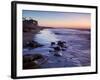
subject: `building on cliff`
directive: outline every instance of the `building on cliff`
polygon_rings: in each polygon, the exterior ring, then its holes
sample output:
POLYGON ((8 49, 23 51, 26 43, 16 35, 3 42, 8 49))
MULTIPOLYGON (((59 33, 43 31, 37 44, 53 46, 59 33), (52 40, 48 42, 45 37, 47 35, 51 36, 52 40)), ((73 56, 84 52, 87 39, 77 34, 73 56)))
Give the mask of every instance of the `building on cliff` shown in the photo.
POLYGON ((33 29, 37 29, 38 25, 38 21, 36 20, 31 19, 27 20, 23 20, 23 31, 26 32, 32 31, 33 29))

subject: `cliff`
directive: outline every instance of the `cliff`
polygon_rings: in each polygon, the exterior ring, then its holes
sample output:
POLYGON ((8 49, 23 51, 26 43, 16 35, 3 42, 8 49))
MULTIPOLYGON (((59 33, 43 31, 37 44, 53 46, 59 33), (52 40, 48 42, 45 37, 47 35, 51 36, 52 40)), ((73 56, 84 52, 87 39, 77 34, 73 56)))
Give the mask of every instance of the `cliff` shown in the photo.
POLYGON ((38 21, 36 20, 31 19, 29 20, 23 20, 23 47, 25 47, 27 43, 28 42, 32 42, 33 40, 33 38, 42 28, 38 26, 38 21))

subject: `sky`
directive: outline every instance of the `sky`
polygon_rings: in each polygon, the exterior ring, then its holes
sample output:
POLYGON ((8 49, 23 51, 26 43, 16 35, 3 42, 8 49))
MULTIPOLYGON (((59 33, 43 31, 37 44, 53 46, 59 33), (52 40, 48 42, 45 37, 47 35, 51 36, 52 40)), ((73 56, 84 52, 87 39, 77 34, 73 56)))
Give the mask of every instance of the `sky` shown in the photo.
POLYGON ((31 17, 33 19, 38 21, 39 26, 52 27, 58 28, 62 27, 67 28, 77 28, 86 29, 90 29, 91 25, 91 14, 89 13, 82 13, 68 12, 62 12, 48 11, 41 11, 27 10, 23 10, 22 15, 22 17, 26 17, 27 18, 31 17))

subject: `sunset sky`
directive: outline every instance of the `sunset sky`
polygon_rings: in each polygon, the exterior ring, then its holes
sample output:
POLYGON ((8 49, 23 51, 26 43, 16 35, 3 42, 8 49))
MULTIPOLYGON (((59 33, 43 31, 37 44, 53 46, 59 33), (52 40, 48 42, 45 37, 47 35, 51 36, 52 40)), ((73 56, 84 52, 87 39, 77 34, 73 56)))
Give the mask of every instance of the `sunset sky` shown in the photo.
POLYGON ((31 17, 32 19, 37 20, 39 25, 41 26, 50 27, 61 27, 70 28, 74 28, 89 29, 91 26, 91 14, 89 13, 80 13, 66 12, 60 12, 46 11, 41 11, 27 10, 23 10, 22 16, 27 18, 31 17))

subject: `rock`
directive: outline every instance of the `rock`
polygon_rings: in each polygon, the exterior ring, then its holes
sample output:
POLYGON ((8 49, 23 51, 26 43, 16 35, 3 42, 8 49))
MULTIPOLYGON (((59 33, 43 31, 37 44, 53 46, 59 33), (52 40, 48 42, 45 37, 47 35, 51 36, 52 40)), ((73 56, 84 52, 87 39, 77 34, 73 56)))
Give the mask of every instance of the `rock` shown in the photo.
POLYGON ((34 41, 29 41, 31 42, 27 42, 24 46, 24 47, 35 48, 45 46, 43 45, 42 45, 34 41))
POLYGON ((32 57, 30 56, 23 56, 23 63, 27 63, 32 61, 32 57))
POLYGON ((41 66, 41 64, 45 63, 46 60, 43 55, 36 53, 38 54, 34 54, 24 55, 23 58, 23 69, 31 69, 40 68, 41 66))
POLYGON ((32 61, 40 59, 43 59, 44 58, 43 55, 39 54, 33 54, 32 57, 33 57, 32 61))
POLYGON ((31 69, 40 68, 40 66, 34 62, 30 61, 32 62, 23 63, 23 69, 31 69))

